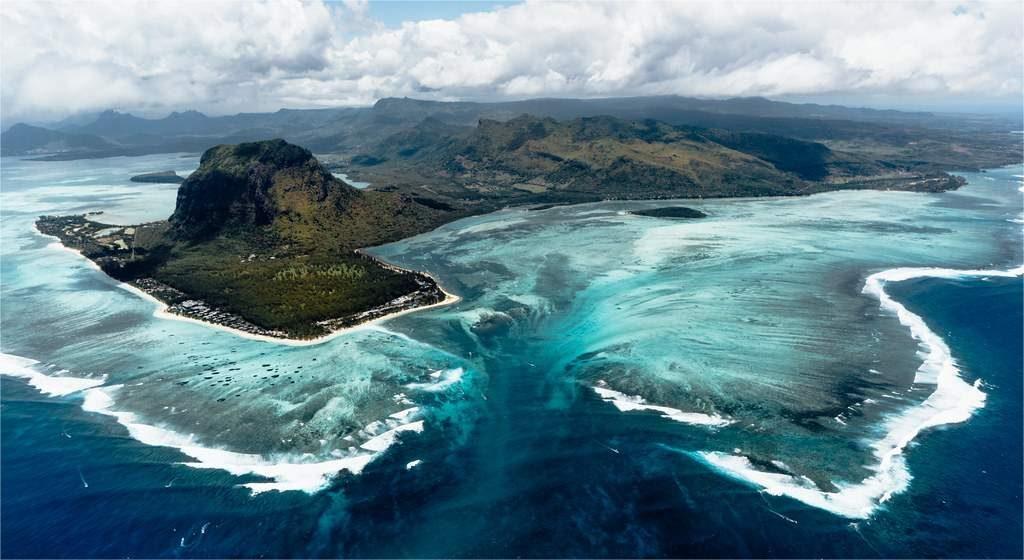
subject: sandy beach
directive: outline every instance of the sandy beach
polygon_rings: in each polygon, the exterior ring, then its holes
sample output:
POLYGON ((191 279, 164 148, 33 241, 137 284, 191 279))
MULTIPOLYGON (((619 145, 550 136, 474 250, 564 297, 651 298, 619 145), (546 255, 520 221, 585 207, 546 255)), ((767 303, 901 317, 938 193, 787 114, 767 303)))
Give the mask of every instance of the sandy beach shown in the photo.
POLYGON ((450 293, 438 286, 446 296, 443 301, 428 305, 406 309, 386 314, 360 324, 335 330, 325 335, 311 339, 297 339, 283 338, 251 333, 219 324, 180 315, 168 311, 168 305, 146 292, 126 283, 119 283, 118 287, 157 305, 154 316, 163 319, 189 322, 232 333, 239 337, 289 346, 310 346, 322 344, 340 336, 361 330, 372 328, 377 324, 396 317, 433 308, 454 304, 462 299, 458 296, 450 293))

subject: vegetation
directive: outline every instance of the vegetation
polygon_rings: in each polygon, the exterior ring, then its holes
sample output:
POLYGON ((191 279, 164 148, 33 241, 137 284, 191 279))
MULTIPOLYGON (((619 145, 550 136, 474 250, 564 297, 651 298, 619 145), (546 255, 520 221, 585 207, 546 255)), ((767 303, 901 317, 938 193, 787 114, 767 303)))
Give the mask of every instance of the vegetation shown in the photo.
POLYGON ((276 273, 273 277, 274 282, 290 282, 326 279, 343 279, 349 281, 360 280, 366 276, 366 268, 343 263, 341 264, 319 265, 302 264, 297 266, 291 266, 276 273))
POLYGON ((833 149, 821 143, 758 132, 745 132, 677 126, 651 120, 629 121, 607 116, 582 118, 566 121, 524 115, 504 121, 482 120, 474 129, 459 129, 429 118, 418 126, 385 139, 372 152, 353 159, 350 171, 376 185, 392 185, 391 190, 423 195, 453 207, 472 204, 479 208, 492 208, 511 203, 562 203, 606 199, 643 199, 795 195, 842 188, 875 188, 921 190, 942 190, 959 186, 956 180, 930 165, 903 166, 866 155, 833 149), (373 160, 373 166, 360 166, 358 162, 373 160))
POLYGON ((193 247, 178 252, 155 272, 154 278, 213 306, 236 314, 261 327, 283 331, 294 337, 310 337, 325 334, 318 322, 355 315, 416 291, 420 288, 413 275, 400 273, 383 267, 368 258, 351 253, 328 258, 321 256, 293 256, 271 259, 262 257, 240 259, 236 254, 221 255, 218 249, 227 249, 231 242, 223 241, 193 247))

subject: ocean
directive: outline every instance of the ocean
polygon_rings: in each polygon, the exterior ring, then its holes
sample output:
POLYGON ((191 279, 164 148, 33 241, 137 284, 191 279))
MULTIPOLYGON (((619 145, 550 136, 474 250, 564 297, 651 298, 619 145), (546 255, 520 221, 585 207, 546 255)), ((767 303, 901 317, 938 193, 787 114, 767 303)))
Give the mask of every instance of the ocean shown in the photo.
POLYGON ((123 225, 167 217, 173 208, 176 186, 129 183, 130 175, 164 168, 187 174, 199 164, 193 154, 164 155, 53 163, 3 159, 0 210, 0 417, 2 423, 0 555, 7 557, 501 557, 522 556, 1021 557, 1022 551, 1022 278, 1011 271, 1022 264, 1020 166, 967 174, 968 185, 953 193, 839 192, 800 198, 598 203, 540 210, 510 209, 454 222, 429 233, 371 251, 395 264, 430 271, 461 302, 385 321, 317 345, 291 346, 246 339, 224 331, 154 316, 155 304, 139 298, 31 228, 38 214, 104 211, 95 219, 123 225), (694 206, 710 217, 685 221, 635 216, 629 211, 665 205, 694 206))

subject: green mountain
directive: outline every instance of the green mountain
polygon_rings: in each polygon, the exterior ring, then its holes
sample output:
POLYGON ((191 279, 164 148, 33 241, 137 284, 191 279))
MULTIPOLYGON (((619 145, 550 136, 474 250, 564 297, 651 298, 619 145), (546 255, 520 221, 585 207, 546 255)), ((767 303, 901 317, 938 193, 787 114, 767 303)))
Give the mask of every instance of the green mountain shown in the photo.
POLYGON ((922 190, 939 190, 957 186, 957 181, 930 168, 915 172, 853 152, 835 150, 822 143, 757 132, 743 132, 672 125, 652 120, 630 121, 606 116, 581 118, 565 121, 523 115, 506 121, 481 120, 474 129, 457 127, 433 118, 387 138, 369 152, 352 157, 350 173, 379 187, 416 190, 417 185, 428 185, 430 192, 451 204, 471 202, 486 204, 573 202, 614 198, 630 199, 789 195, 804 194, 839 188, 912 188, 922 190))
POLYGON ((277 245, 287 244, 293 251, 343 252, 396 240, 434 227, 450 219, 447 214, 406 194, 358 190, 336 178, 321 165, 310 151, 279 139, 267 141, 213 147, 202 156, 200 166, 180 187, 175 210, 169 220, 172 238, 181 241, 196 242, 223 237, 262 239, 277 245))

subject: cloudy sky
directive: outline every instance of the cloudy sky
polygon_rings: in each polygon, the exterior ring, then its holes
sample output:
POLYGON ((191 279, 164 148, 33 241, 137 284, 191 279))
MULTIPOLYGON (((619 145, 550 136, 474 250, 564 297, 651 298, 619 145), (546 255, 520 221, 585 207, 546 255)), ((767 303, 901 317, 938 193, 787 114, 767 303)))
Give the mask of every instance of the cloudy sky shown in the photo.
POLYGON ((0 4, 0 110, 6 126, 15 120, 45 120, 112 108, 158 117, 172 110, 196 109, 213 114, 326 106, 367 105, 384 96, 482 100, 545 96, 586 97, 659 94, 702 96, 768 96, 789 99, 835 100, 866 105, 959 107, 1019 105, 1023 91, 1022 2, 790 2, 518 2, 368 3, 357 0, 334 3, 292 1, 170 2, 6 0, 0 4))

